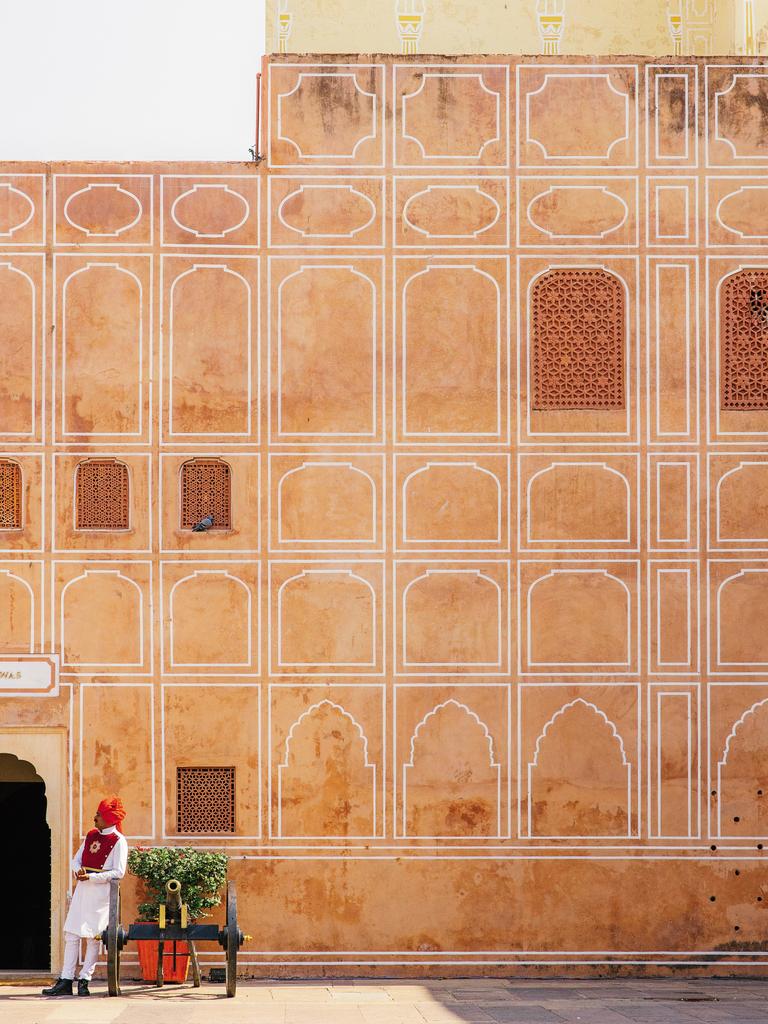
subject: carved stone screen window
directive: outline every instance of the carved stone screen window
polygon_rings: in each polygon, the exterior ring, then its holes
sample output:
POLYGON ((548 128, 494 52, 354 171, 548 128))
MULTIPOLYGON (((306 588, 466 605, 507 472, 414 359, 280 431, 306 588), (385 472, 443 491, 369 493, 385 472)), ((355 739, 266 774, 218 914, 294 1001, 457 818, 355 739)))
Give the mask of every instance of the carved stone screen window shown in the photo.
POLYGON ((22 478, 21 467, 15 462, 8 460, 0 460, 0 530, 20 530, 22 526, 22 478))
POLYGON ((128 468, 125 464, 111 459, 95 459, 80 463, 76 468, 75 486, 76 530, 103 530, 112 531, 129 529, 130 521, 129 477, 128 468))
POLYGON ((177 832, 190 834, 235 833, 235 767, 177 767, 177 832))
POLYGON ((626 319, 624 286, 617 277, 599 268, 571 269, 552 269, 536 281, 532 290, 531 305, 531 366, 532 406, 534 410, 619 410, 625 408, 625 383, 624 354, 626 319))
POLYGON ((231 530, 231 474, 229 465, 221 460, 200 458, 188 461, 182 465, 180 485, 181 497, 181 529, 190 529, 207 516, 213 516, 213 530, 231 530))
POLYGON ((725 410, 768 410, 768 270, 743 270, 725 279, 720 288, 720 374, 721 408, 725 410))

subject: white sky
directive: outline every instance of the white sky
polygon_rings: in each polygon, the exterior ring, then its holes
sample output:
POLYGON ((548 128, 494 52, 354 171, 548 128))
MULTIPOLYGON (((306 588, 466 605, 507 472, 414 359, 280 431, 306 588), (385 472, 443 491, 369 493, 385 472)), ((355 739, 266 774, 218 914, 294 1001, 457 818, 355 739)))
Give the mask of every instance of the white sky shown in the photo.
POLYGON ((171 159, 246 160, 255 135, 255 81, 264 49, 264 0, 0 0, 0 160, 171 159))

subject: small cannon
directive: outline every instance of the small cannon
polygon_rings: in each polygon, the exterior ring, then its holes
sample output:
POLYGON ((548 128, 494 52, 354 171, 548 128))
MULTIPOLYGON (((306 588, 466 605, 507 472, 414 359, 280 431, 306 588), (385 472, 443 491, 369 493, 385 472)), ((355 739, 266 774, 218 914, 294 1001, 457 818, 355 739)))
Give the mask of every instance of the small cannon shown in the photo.
POLYGON ((200 974, 196 951, 196 942, 215 942, 224 949, 226 956, 226 997, 234 997, 236 991, 237 969, 237 953, 247 938, 238 927, 236 889, 234 881, 227 882, 225 925, 221 928, 214 924, 198 924, 188 921, 187 905, 182 902, 181 882, 173 878, 166 883, 166 900, 160 907, 158 923, 135 923, 125 929, 120 922, 121 904, 119 882, 114 879, 110 884, 109 922, 101 937, 107 951, 107 969, 108 991, 110 996, 120 996, 120 954, 129 941, 150 940, 159 941, 158 956, 157 987, 163 987, 164 946, 167 941, 175 944, 172 956, 176 957, 176 942, 182 941, 188 944, 193 971, 193 985, 200 987, 200 974))

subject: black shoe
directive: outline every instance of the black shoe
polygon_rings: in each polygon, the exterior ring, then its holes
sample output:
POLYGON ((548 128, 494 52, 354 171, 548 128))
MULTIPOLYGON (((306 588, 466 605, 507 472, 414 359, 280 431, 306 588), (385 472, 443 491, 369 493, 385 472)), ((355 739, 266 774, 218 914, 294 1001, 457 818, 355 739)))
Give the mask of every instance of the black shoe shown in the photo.
POLYGON ((84 979, 78 979, 78 996, 90 996, 91 994, 89 990, 89 984, 88 980, 84 979))
POLYGON ((72 979, 67 979, 59 978, 51 987, 42 990, 42 995, 47 996, 73 996, 73 983, 72 979))

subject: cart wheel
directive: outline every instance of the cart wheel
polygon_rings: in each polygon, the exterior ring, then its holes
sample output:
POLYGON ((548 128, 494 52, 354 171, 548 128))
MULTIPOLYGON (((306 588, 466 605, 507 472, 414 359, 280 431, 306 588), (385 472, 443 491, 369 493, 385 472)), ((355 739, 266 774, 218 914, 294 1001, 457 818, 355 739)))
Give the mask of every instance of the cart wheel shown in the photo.
POLYGON ((109 918, 107 930, 101 938, 106 941, 107 951, 107 969, 108 991, 109 996, 120 996, 120 956, 123 943, 122 930, 120 926, 120 912, 121 906, 119 884, 118 880, 112 880, 110 884, 109 913, 109 918))
POLYGON ((226 924, 226 993, 228 998, 234 997, 236 993, 237 977, 237 952, 243 941, 243 936, 238 927, 237 920, 237 907, 236 886, 234 881, 229 881, 227 887, 226 924))

